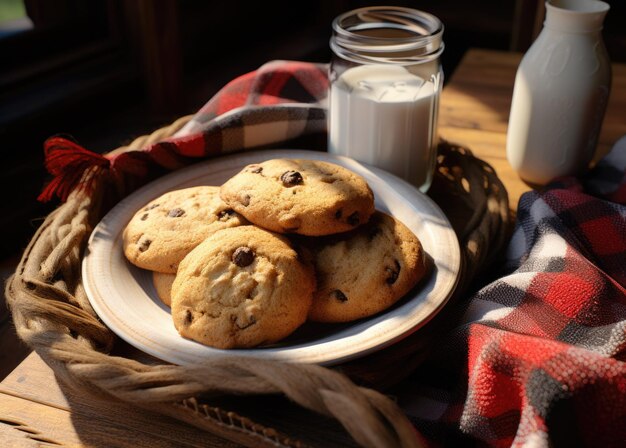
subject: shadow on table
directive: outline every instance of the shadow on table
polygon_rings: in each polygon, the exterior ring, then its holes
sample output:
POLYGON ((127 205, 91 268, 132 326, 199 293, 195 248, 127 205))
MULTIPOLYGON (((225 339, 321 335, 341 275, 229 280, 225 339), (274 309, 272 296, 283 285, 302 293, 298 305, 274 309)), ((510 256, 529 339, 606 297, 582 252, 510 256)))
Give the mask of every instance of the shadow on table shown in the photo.
MULTIPOLYGON (((85 446, 104 447, 133 447, 137 446, 166 447, 196 446, 201 447, 240 447, 240 444, 217 436, 179 420, 120 402, 114 399, 107 401, 91 398, 84 393, 72 391, 59 380, 59 385, 69 404, 72 423, 77 435, 85 446)), ((204 404, 248 418, 257 425, 261 425, 269 429, 275 428, 291 439, 294 443, 298 440, 307 445, 333 448, 357 446, 337 421, 303 409, 278 394, 264 396, 235 396, 204 398, 204 404)), ((130 357, 146 362, 160 362, 120 341, 118 352, 123 352, 124 357, 130 357)), ((228 434, 234 427, 226 420, 222 425, 228 434)), ((255 440, 249 436, 243 436, 248 445, 255 440)), ((264 446, 260 438, 257 446, 264 446)))

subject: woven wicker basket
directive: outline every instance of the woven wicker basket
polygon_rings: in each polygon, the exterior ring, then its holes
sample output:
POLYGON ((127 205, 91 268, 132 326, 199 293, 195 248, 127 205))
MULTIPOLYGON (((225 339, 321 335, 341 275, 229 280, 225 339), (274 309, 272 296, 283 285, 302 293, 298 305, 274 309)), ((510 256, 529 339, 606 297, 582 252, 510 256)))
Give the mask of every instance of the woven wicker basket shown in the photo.
MULTIPOLYGON (((186 367, 110 354, 116 337, 100 322, 89 304, 81 280, 81 258, 91 229, 103 217, 102 196, 106 175, 104 170, 96 169, 84 174, 94 179, 92 192, 74 191, 66 202, 47 217, 28 246, 15 274, 7 283, 6 292, 19 336, 43 358, 61 380, 76 391, 104 400, 120 400, 171 416, 228 439, 250 446, 345 446, 355 443, 366 446, 419 446, 415 431, 398 407, 387 397, 366 385, 380 390, 399 381, 416 368, 428 351, 429 341, 454 323, 453 313, 443 312, 419 331, 390 348, 333 369, 310 365, 287 364, 256 359, 231 358, 217 359, 206 365, 186 367)), ((508 201, 506 190, 491 167, 461 147, 442 142, 439 149, 438 170, 430 194, 450 219, 461 243, 464 271, 452 303, 461 301, 469 284, 501 251, 509 229, 508 201)), ((136 151, 173 134, 191 118, 183 117, 172 124, 115 151, 136 151)))

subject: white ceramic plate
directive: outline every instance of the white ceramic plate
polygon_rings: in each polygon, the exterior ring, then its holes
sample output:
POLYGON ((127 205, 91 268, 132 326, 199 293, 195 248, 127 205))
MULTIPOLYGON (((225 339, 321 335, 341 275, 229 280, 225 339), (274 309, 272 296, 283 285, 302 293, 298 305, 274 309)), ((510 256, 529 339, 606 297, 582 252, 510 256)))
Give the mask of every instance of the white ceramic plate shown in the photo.
POLYGON ((272 150, 247 152, 218 158, 177 171, 143 187, 119 203, 103 218, 91 235, 82 267, 84 285, 93 308, 105 324, 119 336, 134 346, 156 357, 175 364, 188 364, 199 363, 219 355, 247 355, 295 362, 316 363, 328 365, 342 362, 373 352, 389 345, 417 330, 436 314, 446 302, 456 286, 460 268, 460 247, 448 219, 433 201, 405 182, 382 170, 361 164, 353 160, 320 152, 296 150, 272 150), (211 348, 181 337, 173 325, 169 309, 158 299, 151 280, 151 273, 131 265, 123 256, 122 233, 127 223, 137 210, 153 199, 168 191, 199 185, 220 185, 248 164, 261 162, 272 158, 298 158, 324 160, 344 166, 363 176, 374 191, 377 209, 390 213, 410 228, 420 239, 425 250, 434 260, 434 267, 429 277, 393 307, 378 315, 348 324, 325 325, 306 323, 296 333, 280 343, 270 347, 240 350, 222 350, 211 348))

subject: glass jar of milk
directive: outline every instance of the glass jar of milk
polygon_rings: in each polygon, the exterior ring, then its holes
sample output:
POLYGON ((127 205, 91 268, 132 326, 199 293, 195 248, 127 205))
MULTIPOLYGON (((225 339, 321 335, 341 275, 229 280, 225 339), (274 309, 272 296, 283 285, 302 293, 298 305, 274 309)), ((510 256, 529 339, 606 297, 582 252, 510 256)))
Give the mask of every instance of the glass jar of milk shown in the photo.
POLYGON ((444 46, 442 39, 443 25, 435 16, 421 11, 402 7, 381 6, 360 8, 340 15, 333 22, 333 33, 330 43, 333 54, 329 70, 330 87, 329 104, 329 129, 328 150, 332 153, 350 157, 386 170, 406 180, 424 192, 430 187, 436 162, 438 104, 443 81, 440 59, 444 46))

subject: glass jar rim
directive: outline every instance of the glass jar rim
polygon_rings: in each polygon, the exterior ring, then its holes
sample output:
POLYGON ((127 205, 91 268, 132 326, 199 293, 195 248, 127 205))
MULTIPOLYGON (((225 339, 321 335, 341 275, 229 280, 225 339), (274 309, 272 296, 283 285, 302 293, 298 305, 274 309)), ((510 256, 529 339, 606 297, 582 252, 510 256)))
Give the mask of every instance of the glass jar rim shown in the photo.
POLYGON ((444 27, 441 21, 433 15, 416 9, 391 6, 374 6, 351 10, 336 17, 332 24, 334 34, 331 40, 331 46, 333 50, 344 57, 346 52, 359 53, 359 58, 363 58, 363 53, 370 54, 364 59, 377 59, 375 53, 408 52, 414 52, 410 60, 417 60, 433 59, 439 56, 443 50, 444 45, 442 39, 444 27), (407 33, 407 37, 390 37, 366 35, 355 31, 372 30, 377 29, 394 29, 403 31, 407 33), (348 23, 352 19, 354 23, 348 23))

